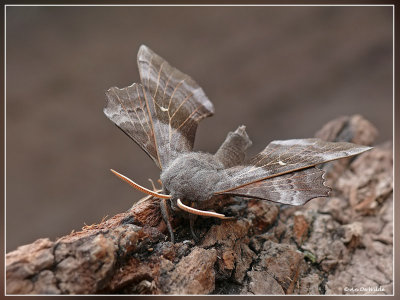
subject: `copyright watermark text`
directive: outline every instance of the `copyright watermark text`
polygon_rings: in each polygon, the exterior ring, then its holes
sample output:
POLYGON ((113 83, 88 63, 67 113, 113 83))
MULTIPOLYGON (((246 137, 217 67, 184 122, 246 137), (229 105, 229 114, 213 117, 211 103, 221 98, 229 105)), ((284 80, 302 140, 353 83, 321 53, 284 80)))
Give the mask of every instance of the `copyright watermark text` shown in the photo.
POLYGON ((357 287, 359 288, 351 287, 344 287, 344 291, 347 292, 383 292, 386 290, 382 287, 380 286, 376 286, 372 287, 370 286, 368 287, 357 287))

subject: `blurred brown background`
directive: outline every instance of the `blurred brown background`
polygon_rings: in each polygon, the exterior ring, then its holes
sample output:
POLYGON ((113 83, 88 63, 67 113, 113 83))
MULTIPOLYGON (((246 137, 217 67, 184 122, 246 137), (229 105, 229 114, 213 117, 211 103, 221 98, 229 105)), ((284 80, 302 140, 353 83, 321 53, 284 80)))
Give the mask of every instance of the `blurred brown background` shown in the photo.
POLYGON ((379 142, 392 140, 392 7, 6 7, 6 77, 6 152, 6 251, 41 237, 55 238, 81 228, 85 224, 98 223, 105 215, 112 216, 129 208, 142 194, 120 181, 108 171, 113 168, 143 185, 150 186, 146 178, 158 179, 159 170, 143 151, 108 120, 102 112, 105 100, 104 93, 111 86, 124 87, 139 80, 135 56, 140 44, 146 44, 174 66, 193 77, 203 88, 215 105, 216 115, 203 121, 198 130, 195 149, 214 153, 228 132, 245 123, 253 144, 250 155, 260 151, 272 140, 310 137, 326 122, 341 115, 362 114, 376 125, 380 132, 379 142))

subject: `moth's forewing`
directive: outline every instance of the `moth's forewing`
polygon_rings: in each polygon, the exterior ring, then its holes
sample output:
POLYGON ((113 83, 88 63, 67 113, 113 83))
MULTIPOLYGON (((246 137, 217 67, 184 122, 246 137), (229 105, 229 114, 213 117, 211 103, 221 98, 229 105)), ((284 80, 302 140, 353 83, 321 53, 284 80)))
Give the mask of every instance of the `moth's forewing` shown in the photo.
POLYGON ((228 194, 246 197, 255 198, 292 205, 302 205, 313 198, 320 197, 324 197, 329 196, 330 188, 324 185, 323 170, 313 167, 274 177, 260 181, 235 189, 228 193, 228 194))
POLYGON ((271 142, 263 151, 251 159, 248 163, 230 168, 226 170, 227 175, 226 180, 220 183, 217 187, 218 192, 215 194, 220 194, 227 193, 250 184, 278 176, 314 166, 330 161, 355 155, 371 149, 371 147, 364 146, 343 142, 328 142, 317 139, 292 139, 294 140, 275 141, 271 142))
POLYGON ((198 122, 202 119, 213 114, 214 109, 212 104, 198 84, 192 78, 169 65, 165 60, 156 54, 147 47, 142 45, 139 50, 137 58, 140 76, 142 83, 145 88, 145 96, 153 127, 160 165, 162 167, 166 165, 180 153, 191 151, 193 147, 198 122))
POLYGON ((160 167, 152 125, 149 116, 142 85, 137 83, 122 89, 115 87, 110 88, 106 93, 106 106, 104 110, 105 115, 121 129, 125 133, 137 143, 154 161, 160 167))

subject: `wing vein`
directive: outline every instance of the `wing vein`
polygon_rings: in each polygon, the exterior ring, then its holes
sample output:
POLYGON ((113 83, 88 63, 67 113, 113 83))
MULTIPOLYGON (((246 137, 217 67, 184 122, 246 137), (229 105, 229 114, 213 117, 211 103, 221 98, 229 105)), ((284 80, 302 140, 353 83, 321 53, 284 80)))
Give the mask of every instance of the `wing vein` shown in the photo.
POLYGON ((175 87, 169 99, 168 110, 169 111, 172 100, 175 93, 179 86, 183 83, 185 79, 184 79, 180 81, 175 87))
POLYGON ((185 119, 183 123, 181 123, 181 125, 175 130, 178 131, 190 118, 191 120, 191 118, 201 107, 201 105, 199 106, 185 119))
POLYGON ((154 100, 155 99, 158 89, 160 80, 160 76, 161 76, 162 69, 165 63, 165 60, 160 66, 159 73, 158 71, 158 76, 157 83, 154 95, 153 96, 154 100))
MULTIPOLYGON (((144 127, 141 119, 138 114, 136 109, 134 109, 135 115, 136 113, 137 119, 138 119, 143 130, 147 136, 149 140, 151 140, 150 137, 144 127)), ((132 101, 129 93, 127 89, 125 89, 128 97, 129 101, 132 101)), ((138 90, 138 89, 136 85, 136 90, 138 99, 140 99, 140 96, 138 90)), ((138 101, 142 102, 140 100, 138 101)))
POLYGON ((164 101, 167 89, 169 85, 170 80, 175 70, 173 70, 169 75, 166 83, 164 88, 163 95, 163 103, 164 101))
POLYGON ((171 117, 171 121, 173 119, 176 114, 188 99, 190 99, 193 95, 193 93, 192 93, 186 97, 180 104, 171 117))
MULTIPOLYGON (((149 102, 147 98, 146 92, 144 90, 144 96, 146 104, 147 109, 148 111, 149 119, 150 121, 153 134, 155 134, 154 129, 154 123, 151 114, 149 104, 149 102)), ((161 162, 156 138, 154 138, 155 147, 157 155, 157 159, 159 163, 160 168, 162 169, 162 165, 161 162)), ((155 104, 154 106, 155 101, 153 101, 154 111, 155 109, 155 104)))
POLYGON ((147 84, 147 88, 150 92, 150 77, 152 62, 154 55, 151 55, 149 62, 148 69, 147 84))

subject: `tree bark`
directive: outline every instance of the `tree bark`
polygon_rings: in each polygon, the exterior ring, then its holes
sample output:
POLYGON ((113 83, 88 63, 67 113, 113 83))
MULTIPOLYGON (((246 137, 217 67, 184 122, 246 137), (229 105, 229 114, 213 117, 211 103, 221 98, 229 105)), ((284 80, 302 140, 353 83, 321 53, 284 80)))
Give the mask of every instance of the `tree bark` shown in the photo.
MULTIPOLYGON (((165 224, 162 220, 158 200, 153 198, 138 202, 130 209, 98 224, 83 227, 81 232, 74 232, 55 241, 45 238, 20 247, 6 255, 6 294, 249 294, 391 294, 393 290, 393 222, 392 218, 393 202, 393 161, 392 144, 388 142, 356 157, 324 164, 329 184, 333 189, 331 197, 314 199, 302 207, 291 207, 258 200, 246 200, 239 198, 221 198, 221 210, 237 217, 233 220, 199 218, 196 222, 196 231, 200 238, 198 244, 192 240, 187 219, 174 218, 173 225, 177 242, 173 245, 169 240, 165 224)), ((316 136, 329 141, 347 141, 365 145, 372 145, 377 135, 376 128, 359 115, 332 120, 317 132, 316 136)))

